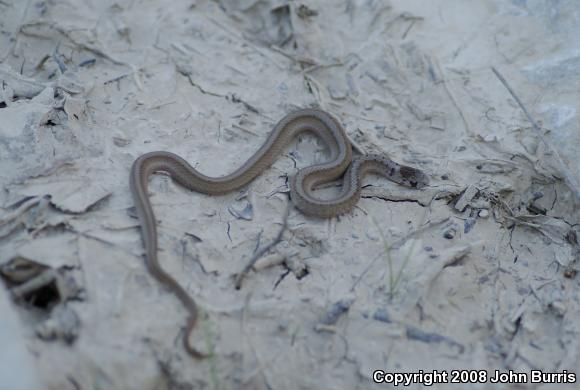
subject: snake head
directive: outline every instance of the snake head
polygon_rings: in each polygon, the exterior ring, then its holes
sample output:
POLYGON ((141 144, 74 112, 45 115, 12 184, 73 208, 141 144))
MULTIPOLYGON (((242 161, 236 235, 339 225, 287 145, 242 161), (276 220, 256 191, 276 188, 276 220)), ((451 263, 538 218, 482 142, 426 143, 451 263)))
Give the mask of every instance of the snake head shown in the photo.
POLYGON ((410 186, 414 188, 419 189, 426 187, 429 183, 429 177, 422 171, 415 168, 405 166, 401 166, 400 170, 400 174, 404 181, 410 186))

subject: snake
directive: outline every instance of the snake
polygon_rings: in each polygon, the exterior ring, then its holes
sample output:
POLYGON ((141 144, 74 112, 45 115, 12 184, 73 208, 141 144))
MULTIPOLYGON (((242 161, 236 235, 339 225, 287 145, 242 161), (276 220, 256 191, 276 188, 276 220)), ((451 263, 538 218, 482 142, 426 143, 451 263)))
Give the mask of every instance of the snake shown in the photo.
POLYGON ((352 146, 343 127, 337 119, 325 111, 311 108, 304 108, 292 112, 283 117, 274 127, 263 144, 248 160, 232 173, 219 177, 210 177, 201 173, 178 155, 165 151, 153 151, 139 156, 131 166, 130 187, 141 228, 142 239, 144 244, 146 265, 150 274, 160 283, 168 288, 177 296, 189 313, 183 342, 186 352, 194 358, 202 358, 208 356, 190 345, 190 337, 198 318, 198 310, 195 301, 179 283, 160 266, 157 255, 158 247, 156 220, 148 195, 148 179, 154 172, 167 172, 175 182, 189 190, 210 195, 222 195, 245 186, 271 165, 283 152, 285 147, 298 135, 306 132, 314 134, 325 143, 330 152, 329 161, 299 169, 289 180, 290 198, 297 209, 306 215, 322 218, 328 218, 347 213, 355 206, 361 196, 362 180, 365 175, 371 173, 382 176, 398 184, 417 189, 425 187, 429 182, 428 176, 419 169, 399 164, 382 154, 371 154, 353 157, 352 146), (343 176, 342 187, 338 196, 329 200, 321 199, 312 194, 316 187, 336 180, 343 176))

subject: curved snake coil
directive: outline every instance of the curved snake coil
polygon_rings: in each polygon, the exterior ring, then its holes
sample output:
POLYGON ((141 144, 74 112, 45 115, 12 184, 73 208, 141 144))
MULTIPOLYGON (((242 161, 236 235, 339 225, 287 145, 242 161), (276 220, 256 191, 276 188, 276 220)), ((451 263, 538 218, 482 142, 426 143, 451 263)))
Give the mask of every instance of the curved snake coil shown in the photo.
POLYGON ((295 206, 304 214, 326 218, 345 213, 351 210, 360 199, 362 179, 367 173, 375 173, 401 185, 417 188, 421 188, 428 184, 428 177, 420 170, 399 164, 382 155, 368 155, 352 158, 352 148, 343 128, 338 121, 326 112, 314 109, 301 109, 287 115, 277 123, 265 142, 246 162, 232 173, 221 177, 209 177, 200 173, 182 158, 172 153, 161 151, 147 153, 137 158, 132 167, 130 175, 130 186, 141 225, 141 231, 146 251, 146 264, 149 271, 158 281, 172 290, 189 311, 189 318, 183 340, 185 349, 192 356, 198 358, 206 356, 190 345, 189 336, 195 326, 198 313, 196 303, 174 278, 164 271, 159 264, 157 256, 158 243, 155 217, 147 193, 148 177, 155 172, 162 171, 169 173, 172 178, 181 185, 190 190, 212 195, 225 194, 246 185, 267 168, 281 155, 286 145, 299 134, 305 132, 313 133, 323 140, 330 150, 330 160, 325 163, 305 167, 292 176, 290 184, 290 196, 295 206), (314 187, 333 181, 344 175, 341 193, 333 200, 321 200, 312 194, 314 187))

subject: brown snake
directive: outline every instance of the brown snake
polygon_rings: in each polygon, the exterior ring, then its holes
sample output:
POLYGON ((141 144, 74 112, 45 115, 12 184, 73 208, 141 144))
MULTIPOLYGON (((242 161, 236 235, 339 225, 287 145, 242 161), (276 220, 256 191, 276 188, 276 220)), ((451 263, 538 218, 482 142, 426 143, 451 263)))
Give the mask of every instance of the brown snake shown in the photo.
POLYGON ((147 153, 137 158, 132 167, 130 177, 130 186, 141 225, 142 235, 146 251, 146 263, 149 271, 156 279, 175 293, 189 312, 189 319, 183 340, 186 351, 193 357, 200 358, 206 356, 190 345, 189 336, 196 323, 198 313, 195 301, 190 296, 159 264, 157 254, 158 247, 155 217, 147 193, 148 178, 152 173, 160 171, 169 173, 176 182, 190 190, 212 195, 218 195, 233 191, 247 184, 272 164, 294 137, 303 132, 310 132, 322 139, 330 150, 331 157, 329 162, 310 166, 299 170, 291 179, 290 188, 290 196, 295 206, 305 214, 320 217, 330 217, 349 212, 360 199, 362 179, 366 173, 379 174, 396 183, 420 189, 429 183, 428 177, 420 170, 399 164, 382 155, 365 155, 352 159, 352 150, 351 145, 341 124, 328 113, 314 109, 301 109, 287 115, 278 122, 262 146, 240 167, 231 174, 220 177, 209 177, 200 173, 182 158, 172 153, 161 151, 147 153), (333 181, 344 174, 342 189, 337 198, 330 200, 321 200, 311 194, 316 186, 333 181))

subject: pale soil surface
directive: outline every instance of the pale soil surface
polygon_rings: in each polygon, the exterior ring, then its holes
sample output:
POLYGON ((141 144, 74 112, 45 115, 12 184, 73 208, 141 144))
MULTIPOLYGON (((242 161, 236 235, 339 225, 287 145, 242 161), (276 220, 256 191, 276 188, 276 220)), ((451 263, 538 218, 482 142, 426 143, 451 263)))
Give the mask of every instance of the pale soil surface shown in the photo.
MULTIPOLYGON (((0 389, 52 389, 315 389, 392 388, 372 383, 373 369, 395 372, 474 369, 580 373, 580 291, 577 200, 580 196, 578 110, 580 99, 580 13, 576 1, 488 0, 194 1, 0 0, 0 265, 8 275, 16 261, 38 270, 22 283, 0 282, 0 389), (181 339, 187 313, 177 299, 149 274, 128 183, 130 164, 142 153, 162 149, 181 155, 207 176, 220 176, 233 170, 253 154, 282 115, 300 107, 320 107, 339 118, 358 152, 387 153, 393 160, 425 170, 432 184, 423 190, 407 189, 377 177, 367 177, 363 198, 352 213, 327 220, 308 218, 291 207, 281 239, 244 279, 241 290, 234 289, 234 278, 255 254, 274 240, 282 226, 288 201, 287 174, 328 158, 323 144, 307 136, 290 145, 274 165, 243 190, 216 198, 186 191, 165 175, 155 175, 149 189, 159 225, 160 261, 198 302, 203 314, 191 341, 214 356, 198 362, 185 354, 181 339)), ((436 388, 489 388, 490 383, 461 386, 440 385, 436 388)), ((523 384, 517 388, 554 388, 554 384, 523 384)))

